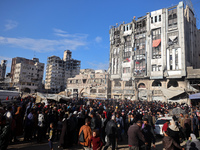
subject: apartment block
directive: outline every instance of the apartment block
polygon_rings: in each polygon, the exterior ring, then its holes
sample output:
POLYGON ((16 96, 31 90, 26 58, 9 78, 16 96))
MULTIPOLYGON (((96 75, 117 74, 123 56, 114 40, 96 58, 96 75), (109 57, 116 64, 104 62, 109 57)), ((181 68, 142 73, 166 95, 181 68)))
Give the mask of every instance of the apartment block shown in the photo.
POLYGON ((200 40, 200 32, 197 28, 195 15, 192 8, 180 1, 179 4, 169 8, 165 8, 147 13, 143 16, 138 18, 134 17, 130 23, 116 24, 116 26, 112 26, 109 32, 110 36, 110 61, 109 68, 110 66, 111 94, 111 98, 146 99, 158 99, 163 100, 170 99, 162 93, 172 87, 177 87, 184 91, 188 88, 185 78, 187 77, 187 67, 193 67, 193 69, 199 68, 200 60, 199 58, 200 54, 200 46, 198 41, 200 40))
POLYGON ((107 98, 108 90, 109 89, 108 85, 108 72, 107 72, 104 70, 83 69, 82 69, 81 69, 79 74, 77 75, 73 78, 68 78, 68 82, 66 92, 67 90, 67 95, 70 97, 77 97, 77 93, 79 97, 96 98, 103 98, 103 99, 107 98))
POLYGON ((44 63, 40 63, 38 58, 34 58, 31 60, 25 58, 17 57, 12 59, 11 72, 11 80, 13 84, 13 88, 14 86, 18 91, 23 92, 30 93, 34 93, 40 90, 42 86, 43 75, 44 71, 44 63))
POLYGON ((48 57, 46 71, 45 85, 45 89, 53 93, 57 93, 65 90, 66 88, 67 83, 67 79, 70 78, 75 77, 75 75, 79 74, 80 70, 80 66, 81 62, 78 60, 72 59, 72 52, 69 50, 65 50, 64 53, 63 59, 57 56, 54 56, 48 57))

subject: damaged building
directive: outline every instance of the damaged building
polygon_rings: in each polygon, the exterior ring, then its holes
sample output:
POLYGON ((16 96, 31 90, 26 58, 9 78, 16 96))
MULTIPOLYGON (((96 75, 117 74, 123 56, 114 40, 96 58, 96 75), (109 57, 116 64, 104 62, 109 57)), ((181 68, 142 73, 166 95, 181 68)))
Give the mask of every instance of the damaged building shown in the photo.
POLYGON ((69 50, 65 50, 64 53, 63 59, 59 59, 61 58, 57 56, 54 56, 48 57, 47 62, 46 72, 45 85, 45 89, 52 93, 58 93, 65 90, 66 88, 67 83, 67 79, 70 78, 75 77, 80 71, 80 67, 81 61, 73 59, 72 58, 72 52, 69 50))
POLYGON ((108 95, 112 98, 125 99, 125 98, 135 100, 133 99, 152 100, 160 100, 164 101, 171 100, 187 99, 187 94, 198 91, 200 86, 193 87, 191 82, 199 82, 200 78, 196 77, 193 79, 187 77, 191 70, 194 70, 200 67, 200 46, 198 42, 200 39, 200 32, 196 26, 196 18, 192 7, 184 4, 183 2, 179 2, 179 4, 169 8, 165 8, 147 13, 146 15, 138 18, 134 17, 131 23, 116 24, 116 26, 112 26, 109 32, 110 36, 110 65, 109 63, 111 86, 111 91, 108 95))
POLYGON ((68 78, 67 89, 66 89, 68 97, 77 97, 77 93, 79 98, 80 97, 81 97, 93 99, 106 99, 108 91, 111 88, 108 88, 108 72, 104 70, 83 69, 82 69, 81 69, 79 74, 77 75, 73 78, 68 78))

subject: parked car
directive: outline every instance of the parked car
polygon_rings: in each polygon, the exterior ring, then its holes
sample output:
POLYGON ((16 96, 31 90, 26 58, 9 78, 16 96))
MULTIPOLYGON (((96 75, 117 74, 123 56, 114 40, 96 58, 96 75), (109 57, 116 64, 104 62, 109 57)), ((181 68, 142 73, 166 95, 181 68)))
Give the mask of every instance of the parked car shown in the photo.
POLYGON ((156 135, 162 135, 163 136, 162 128, 164 124, 167 120, 171 121, 172 119, 172 117, 160 117, 162 118, 158 118, 155 124, 155 127, 154 131, 156 135))

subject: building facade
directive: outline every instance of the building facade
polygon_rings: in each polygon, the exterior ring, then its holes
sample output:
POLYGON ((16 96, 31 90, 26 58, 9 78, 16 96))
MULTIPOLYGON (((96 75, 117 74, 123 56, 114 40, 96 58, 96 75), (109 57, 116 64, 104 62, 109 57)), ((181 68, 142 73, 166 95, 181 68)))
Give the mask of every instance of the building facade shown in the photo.
POLYGON ((65 90, 66 88, 67 83, 67 79, 73 77, 78 74, 79 74, 80 70, 80 63, 82 63, 78 60, 73 59, 71 58, 72 52, 68 50, 67 49, 64 53, 63 59, 60 59, 60 57, 54 56, 48 57, 46 71, 45 85, 45 89, 53 93, 57 93, 65 90))
POLYGON ((102 98, 106 100, 109 87, 108 86, 108 72, 107 72, 104 70, 83 69, 82 69, 81 68, 79 75, 77 75, 73 78, 68 78, 67 89, 66 89, 68 97, 77 97, 77 93, 79 97, 96 98, 102 98))
POLYGON ((44 71, 44 63, 40 63, 38 58, 34 58, 31 60, 25 58, 17 57, 12 59, 11 72, 11 76, 12 86, 14 87, 20 92, 34 93, 38 91, 39 91, 42 86, 43 75, 44 71))
POLYGON ((0 66, 0 80, 3 80, 4 79, 6 74, 6 70, 7 60, 2 60, 0 66))
POLYGON ((110 70, 111 90, 110 94, 112 98, 145 99, 165 99, 165 100, 170 98, 163 94, 167 90, 171 87, 181 88, 181 90, 187 90, 185 79, 187 75, 187 67, 192 66, 194 69, 199 68, 200 60, 199 58, 200 54, 200 47, 198 43, 199 37, 199 31, 196 26, 196 20, 193 10, 187 5, 185 6, 183 2, 179 2, 179 4, 169 8, 165 8, 148 13, 144 16, 139 18, 133 18, 132 22, 125 24, 125 23, 111 27, 110 31, 110 70))

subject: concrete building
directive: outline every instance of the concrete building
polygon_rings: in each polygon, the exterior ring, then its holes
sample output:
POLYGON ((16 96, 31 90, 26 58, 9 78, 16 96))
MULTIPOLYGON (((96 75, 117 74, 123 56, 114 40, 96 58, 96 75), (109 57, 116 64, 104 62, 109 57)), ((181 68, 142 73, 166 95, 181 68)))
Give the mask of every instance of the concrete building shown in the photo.
POLYGON ((98 98, 107 98, 108 84, 108 72, 107 72, 104 70, 83 69, 82 70, 81 68, 79 75, 77 75, 73 78, 68 78, 68 82, 66 91, 67 91, 68 96, 73 97, 77 97, 77 93, 79 97, 98 98))
MULTIPOLYGON (((133 18, 132 22, 129 23, 112 26, 110 30, 110 70, 111 90, 110 94, 112 98, 146 99, 151 100, 168 100, 172 98, 163 94, 171 87, 175 87, 180 88, 181 91, 187 91, 187 81, 185 81, 187 76, 187 67, 192 66, 194 69, 199 68, 200 61, 199 56, 200 56, 199 33, 200 33, 196 26, 196 19, 194 13, 190 7, 182 2, 179 2, 179 4, 169 8, 165 8, 147 13, 146 15, 138 18, 133 18)), ((174 93, 176 98, 179 93, 174 93)))
POLYGON ((60 57, 54 56, 48 57, 46 70, 45 87, 49 92, 56 93, 63 91, 66 89, 67 81, 68 78, 76 77, 74 76, 80 73, 80 63, 82 63, 78 60, 73 59, 71 58, 72 54, 72 52, 68 50, 67 49, 64 53, 63 59, 60 59, 60 57))
POLYGON ((11 72, 11 79, 13 86, 14 87, 20 92, 34 93, 38 91, 39 91, 42 86, 43 75, 44 71, 44 63, 40 63, 38 58, 34 58, 31 60, 25 58, 17 57, 12 59, 11 72))
POLYGON ((5 78, 6 70, 7 60, 2 60, 0 66, 0 80, 3 80, 5 78))

